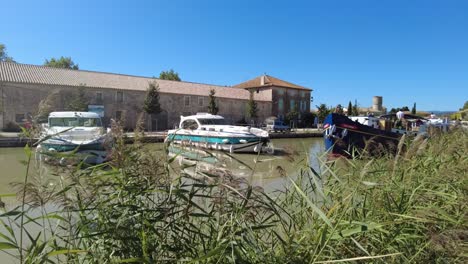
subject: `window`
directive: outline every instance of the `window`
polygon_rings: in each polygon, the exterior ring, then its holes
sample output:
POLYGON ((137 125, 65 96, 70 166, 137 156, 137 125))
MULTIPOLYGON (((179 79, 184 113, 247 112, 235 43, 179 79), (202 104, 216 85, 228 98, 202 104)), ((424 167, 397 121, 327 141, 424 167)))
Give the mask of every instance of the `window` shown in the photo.
POLYGON ((303 111, 306 111, 307 109, 307 101, 303 101, 303 111))
POLYGON ((204 104, 204 98, 202 97, 198 97, 198 106, 203 106, 204 104))
POLYGON ((16 113, 15 118, 16 123, 22 123, 24 118, 24 114, 17 114, 16 113))
POLYGON ((102 102, 102 92, 96 92, 96 101, 98 102, 102 102))
POLYGON ((278 111, 282 112, 284 109, 284 102, 283 98, 280 98, 278 101, 278 111))
POLYGON ((277 92, 279 95, 283 95, 284 93, 284 89, 278 89, 277 92))
POLYGON ((184 106, 190 106, 190 96, 184 96, 184 106))
POLYGON ((185 120, 182 124, 182 128, 185 129, 187 129, 194 130, 198 128, 198 125, 196 121, 194 120, 185 120))
POLYGON ((49 118, 49 126, 62 127, 82 126, 87 127, 98 127, 102 126, 101 121, 99 118, 83 118, 71 117, 59 118, 53 117, 55 118, 49 118))
POLYGON ((292 99, 290 101, 290 110, 294 110, 295 108, 295 101, 296 100, 292 99))
POLYGON ((304 98, 305 96, 305 91, 301 91, 301 97, 304 98))
POLYGON ((122 116, 122 111, 116 111, 115 113, 115 117, 117 120, 121 120, 122 116))
POLYGON ((224 118, 214 119, 213 118, 207 119, 198 118, 198 122, 199 121, 201 125, 225 125, 226 123, 225 119, 224 118))
POLYGON ((119 91, 118 91, 116 95, 116 101, 119 102, 123 102, 123 92, 119 91))

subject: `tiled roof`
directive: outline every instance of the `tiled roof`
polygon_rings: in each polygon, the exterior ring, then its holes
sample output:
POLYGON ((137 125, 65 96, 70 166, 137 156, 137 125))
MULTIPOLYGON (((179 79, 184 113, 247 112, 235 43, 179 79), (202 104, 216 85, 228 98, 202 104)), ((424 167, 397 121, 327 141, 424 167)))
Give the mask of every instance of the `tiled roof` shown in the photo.
POLYGON ((235 85, 232 87, 241 88, 250 88, 269 87, 274 86, 279 87, 290 88, 294 89, 307 90, 313 90, 311 89, 294 84, 268 75, 263 75, 258 77, 257 77, 248 81, 235 85))
MULTIPOLYGON (((159 84, 160 92, 187 95, 207 96, 210 90, 214 88, 216 97, 249 100, 249 92, 244 90, 221 86, 206 84, 172 81, 145 77, 108 73, 90 71, 65 69, 42 66, 24 64, 8 62, 0 62, 0 82, 35 84, 69 86, 79 86, 84 85, 88 87, 99 88, 105 88, 129 90, 142 91, 146 91, 149 82, 154 80, 159 84)), ((259 101, 271 101, 271 96, 266 93, 255 94, 255 99, 259 101)))

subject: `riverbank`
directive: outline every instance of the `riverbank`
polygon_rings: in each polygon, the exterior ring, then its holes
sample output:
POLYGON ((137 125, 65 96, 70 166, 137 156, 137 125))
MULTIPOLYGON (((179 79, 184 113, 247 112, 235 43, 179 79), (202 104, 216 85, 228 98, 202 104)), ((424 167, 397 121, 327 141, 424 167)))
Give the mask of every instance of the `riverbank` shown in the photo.
MULTIPOLYGON (((37 141, 37 139, 32 139, 32 140, 22 137, 20 133, 4 132, 0 132, 0 147, 23 147, 27 144, 34 145, 37 141)), ((288 132, 270 133, 270 139, 291 138, 299 138, 320 137, 324 134, 322 129, 315 129, 309 128, 307 129, 295 129, 288 132)), ((140 139, 145 143, 156 143, 163 142, 167 134, 166 132, 145 132, 140 139)), ((129 132, 125 134, 125 143, 130 144, 134 142, 134 132, 129 132)))

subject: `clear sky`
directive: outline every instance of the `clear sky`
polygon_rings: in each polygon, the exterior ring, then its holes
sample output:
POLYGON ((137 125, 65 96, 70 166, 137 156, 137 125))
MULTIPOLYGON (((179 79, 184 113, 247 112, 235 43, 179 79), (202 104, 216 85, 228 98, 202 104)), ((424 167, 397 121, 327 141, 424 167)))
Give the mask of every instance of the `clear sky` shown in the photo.
POLYGON ((314 106, 324 102, 328 105, 345 104, 356 99, 360 106, 370 106, 374 95, 383 96, 384 105, 388 107, 412 106, 416 101, 418 110, 458 110, 468 98, 468 0, 436 0, 368 0, 277 1, 231 0, 100 1, 96 0, 62 1, 41 1, 3 0, 0 4, 0 43, 6 44, 8 54, 20 63, 41 64, 50 57, 71 56, 81 69, 146 76, 158 76, 162 70, 174 69, 184 81, 224 85, 234 85, 265 73, 272 76, 313 89, 314 106))

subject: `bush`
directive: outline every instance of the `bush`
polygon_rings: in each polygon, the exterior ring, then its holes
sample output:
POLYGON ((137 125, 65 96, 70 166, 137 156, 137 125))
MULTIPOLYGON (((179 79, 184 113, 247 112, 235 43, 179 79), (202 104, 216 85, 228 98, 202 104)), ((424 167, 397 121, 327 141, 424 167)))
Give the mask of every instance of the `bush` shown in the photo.
POLYGON ((138 145, 124 145, 120 137, 123 130, 112 127, 117 138, 112 162, 87 169, 62 172, 62 176, 69 176, 68 181, 55 185, 42 185, 26 179, 22 192, 27 198, 20 197, 28 206, 4 209, 0 217, 6 229, 0 235, 2 250, 18 251, 25 263, 51 262, 64 263, 120 263, 137 262, 142 263, 181 262, 204 263, 286 263, 343 262, 351 258, 379 263, 464 263, 466 256, 464 245, 468 236, 466 177, 468 170, 468 136, 466 131, 456 130, 449 134, 439 134, 430 139, 418 139, 396 155, 370 160, 360 159, 323 161, 321 173, 304 164, 297 177, 286 177, 290 183, 284 190, 266 194, 261 188, 250 186, 246 180, 220 168, 207 171, 198 171, 197 175, 189 176, 182 171, 177 172, 171 168, 174 158, 157 156, 138 145), (18 226, 27 231, 29 242, 21 241, 8 225, 21 217, 40 228, 56 228, 36 236, 22 224, 18 226), (42 206, 43 217, 31 217, 33 206, 42 206), (54 213, 45 209, 60 208, 54 213), (17 247, 24 242, 27 248, 17 247), (49 202, 57 206, 45 207, 49 202))

